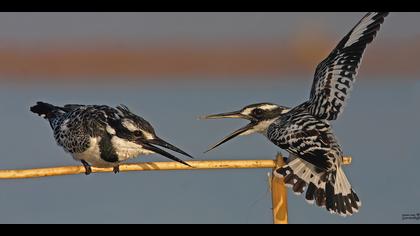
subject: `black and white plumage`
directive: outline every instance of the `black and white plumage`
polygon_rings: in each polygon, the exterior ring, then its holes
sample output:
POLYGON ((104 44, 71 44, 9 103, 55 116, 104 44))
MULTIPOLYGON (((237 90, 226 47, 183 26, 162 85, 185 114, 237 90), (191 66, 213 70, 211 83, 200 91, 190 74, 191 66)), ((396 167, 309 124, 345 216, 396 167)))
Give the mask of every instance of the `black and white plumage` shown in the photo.
POLYGON ((289 152, 290 155, 285 166, 275 171, 276 175, 283 177, 287 186, 291 187, 294 193, 299 194, 305 193, 305 199, 309 202, 325 208, 329 211, 343 216, 351 215, 359 210, 361 203, 358 197, 352 188, 341 166, 343 153, 339 144, 331 128, 329 121, 337 119, 342 112, 354 83, 356 76, 365 48, 374 38, 388 13, 367 13, 355 26, 338 44, 334 50, 317 66, 310 94, 309 100, 293 108, 285 107, 270 103, 260 103, 247 106, 238 111, 205 116, 206 119, 230 118, 239 118, 251 120, 249 124, 228 136, 210 148, 210 150, 237 136, 246 135, 257 132, 266 136, 272 143, 289 152))
POLYGON ((71 153, 74 159, 82 162, 86 169, 86 175, 91 172, 90 166, 101 167, 114 167, 114 172, 119 172, 118 167, 120 163, 129 159, 142 155, 157 153, 176 161, 188 165, 188 164, 154 145, 158 145, 172 150, 187 156, 192 157, 178 148, 168 143, 157 136, 151 124, 143 118, 132 113, 126 106, 122 105, 114 108, 104 105, 85 105, 69 104, 61 107, 42 102, 38 102, 30 110, 48 120, 54 133, 54 137, 58 145, 63 147, 65 151, 71 153))
POLYGON ((380 27, 388 13, 377 13, 376 12, 366 14, 347 35, 343 38, 329 55, 317 66, 310 94, 309 105, 310 112, 321 119, 333 120, 337 119, 338 115, 342 113, 345 104, 349 97, 349 94, 355 81, 358 69, 362 59, 364 51, 367 45, 372 42, 380 28, 380 27))

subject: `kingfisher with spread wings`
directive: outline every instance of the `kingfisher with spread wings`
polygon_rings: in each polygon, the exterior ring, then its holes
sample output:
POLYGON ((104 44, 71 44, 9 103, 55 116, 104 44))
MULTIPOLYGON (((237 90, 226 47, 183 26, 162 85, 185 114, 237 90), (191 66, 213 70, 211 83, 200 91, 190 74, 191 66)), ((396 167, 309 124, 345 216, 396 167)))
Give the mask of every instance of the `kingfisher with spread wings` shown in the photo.
POLYGON ((314 77, 309 99, 296 107, 291 108, 270 103, 260 103, 247 106, 237 111, 204 116, 203 119, 236 118, 248 119, 250 123, 229 135, 208 150, 213 149, 235 137, 255 133, 260 133, 264 135, 273 143, 290 154, 286 165, 276 170, 275 174, 283 178, 287 186, 291 187, 294 193, 299 194, 305 193, 305 199, 310 203, 316 203, 317 206, 324 207, 330 212, 344 216, 356 213, 361 206, 361 201, 353 189, 342 168, 343 153, 330 125, 330 121, 335 120, 341 115, 355 81, 357 72, 367 45, 373 41, 383 22, 388 13, 375 12, 366 14, 338 44, 328 56, 317 66, 314 77))

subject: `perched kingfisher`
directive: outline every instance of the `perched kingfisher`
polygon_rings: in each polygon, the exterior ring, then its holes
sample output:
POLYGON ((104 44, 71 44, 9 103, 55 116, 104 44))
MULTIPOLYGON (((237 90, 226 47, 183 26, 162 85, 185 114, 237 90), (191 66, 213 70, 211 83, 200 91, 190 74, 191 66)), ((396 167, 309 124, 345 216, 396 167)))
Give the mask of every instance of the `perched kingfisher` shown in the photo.
POLYGON ((81 162, 85 168, 86 175, 91 173, 91 165, 97 167, 113 167, 115 173, 119 172, 119 164, 124 161, 142 155, 157 153, 173 160, 189 166, 189 164, 161 149, 155 146, 156 145, 167 148, 191 158, 192 156, 163 140, 157 136, 154 129, 151 124, 141 117, 134 114, 125 106, 121 105, 114 108, 104 105, 83 105, 69 104, 61 107, 42 102, 38 102, 29 109, 35 113, 48 120, 54 133, 54 137, 58 145, 62 146, 64 150, 72 154, 73 158, 81 162))
POLYGON ((203 119, 236 118, 248 119, 250 123, 234 132, 210 148, 208 151, 237 136, 246 135, 258 132, 264 135, 273 143, 290 154, 286 165, 276 170, 275 175, 283 177, 286 184, 297 194, 302 194, 306 191, 305 198, 310 203, 316 202, 317 206, 324 207, 330 212, 345 216, 358 212, 361 202, 351 186, 341 166, 343 153, 331 128, 330 121, 335 120, 342 113, 356 77, 357 71, 367 44, 373 41, 380 27, 388 13, 367 13, 355 26, 338 44, 332 52, 317 66, 314 77, 309 99, 296 107, 291 108, 270 103, 260 103, 247 106, 238 111, 204 116, 203 119))

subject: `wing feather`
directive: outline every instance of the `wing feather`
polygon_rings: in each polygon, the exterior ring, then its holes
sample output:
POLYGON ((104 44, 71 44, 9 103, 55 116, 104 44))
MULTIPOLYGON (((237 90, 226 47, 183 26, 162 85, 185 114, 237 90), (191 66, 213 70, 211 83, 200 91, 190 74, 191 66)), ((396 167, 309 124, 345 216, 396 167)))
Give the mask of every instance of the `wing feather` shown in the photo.
POLYGON ((312 115, 322 119, 333 120, 337 119, 342 112, 351 92, 364 51, 367 45, 372 42, 380 28, 380 27, 388 13, 375 12, 366 14, 346 36, 341 40, 333 51, 317 67, 315 72, 314 79, 311 89, 309 103, 311 104, 308 108, 312 115))
POLYGON ((305 106, 301 105, 294 109, 277 120, 270 125, 267 132, 268 139, 281 148, 312 164, 320 170, 318 171, 329 171, 334 170, 338 159, 342 157, 342 151, 335 137, 332 132, 330 125, 326 122, 315 117, 308 112, 305 106))

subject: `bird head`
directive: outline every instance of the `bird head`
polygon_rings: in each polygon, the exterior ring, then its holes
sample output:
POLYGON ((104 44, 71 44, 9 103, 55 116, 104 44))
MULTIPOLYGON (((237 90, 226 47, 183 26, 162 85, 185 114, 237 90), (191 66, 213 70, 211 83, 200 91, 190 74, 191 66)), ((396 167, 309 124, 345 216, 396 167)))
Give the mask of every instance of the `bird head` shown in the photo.
POLYGON ((265 133, 271 123, 282 115, 290 110, 289 108, 270 103, 258 103, 256 104, 249 105, 237 111, 208 115, 200 117, 200 119, 213 119, 230 118, 234 118, 245 119, 250 121, 250 123, 243 127, 235 131, 221 140, 221 141, 210 147, 206 152, 207 152, 236 137, 256 133, 265 133))
POLYGON ((138 116, 133 113, 125 106, 122 105, 117 107, 119 114, 120 120, 114 120, 107 129, 108 133, 118 136, 120 139, 124 140, 123 146, 127 146, 132 147, 129 143, 137 145, 140 148, 146 150, 151 153, 156 153, 164 156, 175 161, 182 163, 189 166, 187 163, 167 152, 156 146, 164 147, 171 150, 186 156, 193 158, 192 156, 182 150, 167 142, 157 136, 154 129, 150 123, 141 117, 138 116))

